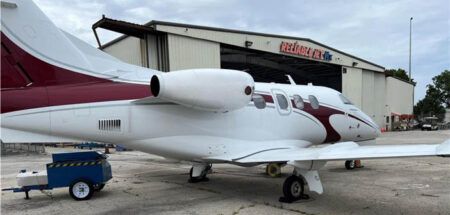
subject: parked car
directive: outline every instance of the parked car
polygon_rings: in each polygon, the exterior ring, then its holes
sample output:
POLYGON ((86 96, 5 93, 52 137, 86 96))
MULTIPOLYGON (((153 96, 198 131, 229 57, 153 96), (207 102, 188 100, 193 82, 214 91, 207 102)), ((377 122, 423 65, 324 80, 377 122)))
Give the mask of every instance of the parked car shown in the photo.
POLYGON ((432 131, 430 130, 437 130, 439 129, 439 125, 438 127, 437 122, 438 118, 436 117, 426 117, 422 119, 424 120, 424 121, 421 128, 422 132, 424 130, 432 131))

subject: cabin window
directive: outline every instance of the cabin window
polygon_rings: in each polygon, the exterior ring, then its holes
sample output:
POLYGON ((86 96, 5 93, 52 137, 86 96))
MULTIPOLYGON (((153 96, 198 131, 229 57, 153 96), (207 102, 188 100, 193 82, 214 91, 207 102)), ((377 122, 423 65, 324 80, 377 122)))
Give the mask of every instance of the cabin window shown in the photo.
POLYGON ((308 97, 312 108, 315 109, 319 109, 319 103, 316 97, 312 95, 309 95, 308 97))
POLYGON ((285 96, 281 94, 276 94, 277 101, 280 108, 280 109, 285 110, 289 109, 288 108, 288 102, 285 96))
POLYGON ((343 103, 346 104, 353 105, 353 103, 347 98, 343 95, 341 94, 339 94, 339 96, 343 103))
POLYGON ((252 99, 256 107, 256 108, 260 109, 264 109, 266 106, 266 102, 263 96, 262 95, 254 94, 252 97, 252 99))
POLYGON ((297 107, 295 108, 302 109, 304 108, 304 103, 302 97, 298 95, 294 95, 293 97, 295 106, 297 107))

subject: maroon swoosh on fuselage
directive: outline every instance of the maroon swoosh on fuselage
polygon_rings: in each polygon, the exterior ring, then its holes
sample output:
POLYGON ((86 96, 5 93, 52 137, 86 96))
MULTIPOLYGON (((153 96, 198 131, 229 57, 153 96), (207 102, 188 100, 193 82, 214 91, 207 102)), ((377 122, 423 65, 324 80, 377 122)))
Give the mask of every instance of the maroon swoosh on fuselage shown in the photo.
POLYGON ((28 53, 14 43, 2 32, 1 35, 2 51, 1 56, 1 71, 2 75, 1 80, 1 113, 51 106, 96 102, 136 99, 152 96, 147 85, 116 82, 71 71, 51 64, 37 58, 28 53), (13 87, 5 88, 13 83, 19 83, 24 79, 31 79, 32 84, 28 86, 13 87))
MULTIPOLYGON (((301 110, 306 112, 310 114, 318 120, 319 120, 321 124, 325 127, 326 133, 326 137, 324 141, 324 143, 336 142, 340 140, 342 138, 341 137, 337 131, 333 128, 329 120, 332 115, 337 114, 343 114, 345 113, 340 110, 339 110, 328 107, 322 105, 317 109, 312 108, 312 107, 309 102, 304 102, 304 106, 301 110)), ((274 103, 274 99, 273 99, 272 95, 268 94, 261 94, 263 93, 259 94, 264 98, 267 103, 274 103)), ((300 110, 301 109, 297 108, 293 100, 291 99, 292 106, 300 110)))

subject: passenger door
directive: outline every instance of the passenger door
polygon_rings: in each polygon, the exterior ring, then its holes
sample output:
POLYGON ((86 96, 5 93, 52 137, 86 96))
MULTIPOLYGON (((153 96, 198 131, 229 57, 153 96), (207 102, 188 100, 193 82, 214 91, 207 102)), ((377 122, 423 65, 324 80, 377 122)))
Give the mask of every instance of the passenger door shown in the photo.
POLYGON ((277 89, 272 89, 272 92, 274 100, 275 105, 280 115, 289 115, 291 112, 292 111, 291 102, 289 98, 285 92, 281 90, 277 89))

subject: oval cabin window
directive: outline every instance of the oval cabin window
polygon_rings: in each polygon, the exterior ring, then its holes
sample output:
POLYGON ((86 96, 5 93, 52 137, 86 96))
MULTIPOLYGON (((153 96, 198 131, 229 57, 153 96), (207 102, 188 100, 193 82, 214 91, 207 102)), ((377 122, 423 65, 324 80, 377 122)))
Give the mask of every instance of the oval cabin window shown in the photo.
POLYGON ((307 96, 309 97, 309 100, 312 108, 315 109, 319 109, 319 103, 316 97, 312 95, 307 96))
POLYGON ((304 103, 302 97, 298 95, 294 95, 293 97, 295 106, 297 107, 295 108, 302 109, 304 108, 304 103))
POLYGON ((252 96, 252 99, 256 107, 256 108, 260 109, 264 109, 266 106, 266 102, 263 96, 255 94, 255 95, 252 96))
POLYGON ((276 94, 277 101, 279 105, 280 109, 285 110, 289 109, 288 108, 288 102, 285 96, 281 94, 276 94))

